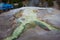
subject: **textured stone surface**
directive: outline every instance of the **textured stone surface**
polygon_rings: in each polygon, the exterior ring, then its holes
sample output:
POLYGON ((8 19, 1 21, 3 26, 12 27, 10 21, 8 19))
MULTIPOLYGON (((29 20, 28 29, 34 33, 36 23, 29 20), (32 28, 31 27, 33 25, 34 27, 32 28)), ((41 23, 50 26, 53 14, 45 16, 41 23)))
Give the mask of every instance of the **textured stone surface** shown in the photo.
MULTIPOLYGON (((38 27, 37 28, 31 29, 30 29, 22 34, 21 37, 20 37, 16 40, 60 40, 60 32, 54 31, 48 31, 50 32, 45 31, 42 29, 38 27)), ((11 26, 13 25, 13 20, 11 21, 9 21, 10 19, 13 15, 14 14, 18 11, 18 9, 16 10, 12 10, 8 12, 2 13, 0 16, 0 40, 5 37, 9 36, 10 35, 12 31, 15 27, 11 26)), ((42 10, 38 12, 38 14, 39 12, 38 17, 47 22, 52 24, 57 27, 60 28, 60 20, 59 16, 60 18, 60 14, 59 10, 55 10, 57 9, 53 10, 53 12, 49 11, 48 13, 47 10, 43 10, 42 12, 42 10), (47 16, 47 14, 48 14, 48 15, 47 16)))

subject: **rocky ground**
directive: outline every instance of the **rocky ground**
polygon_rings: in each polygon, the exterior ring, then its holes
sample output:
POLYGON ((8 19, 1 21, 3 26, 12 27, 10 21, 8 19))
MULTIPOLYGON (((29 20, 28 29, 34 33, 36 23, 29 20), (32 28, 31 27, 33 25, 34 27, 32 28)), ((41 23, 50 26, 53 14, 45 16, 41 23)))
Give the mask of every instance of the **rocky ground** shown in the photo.
MULTIPOLYGON (((59 31, 46 31, 40 28, 38 26, 35 28, 34 29, 30 29, 28 30, 21 35, 21 37, 18 38, 17 40, 60 40, 60 32, 59 31)), ((2 40, 5 37, 9 36, 14 28, 15 26, 13 27, 13 21, 9 21, 10 19, 16 11, 16 10, 10 11, 9 12, 4 12, 4 13, 0 14, 0 40, 2 40)), ((52 24, 57 27, 60 28, 60 11, 55 9, 53 10, 53 12, 51 12, 51 10, 49 10, 48 12, 45 10, 44 11, 40 11, 38 12, 39 14, 38 17, 45 21, 52 24), (44 13, 46 13, 45 15, 44 13), (50 13, 49 15, 48 13, 50 13), (48 14, 48 15, 47 14, 48 14)))

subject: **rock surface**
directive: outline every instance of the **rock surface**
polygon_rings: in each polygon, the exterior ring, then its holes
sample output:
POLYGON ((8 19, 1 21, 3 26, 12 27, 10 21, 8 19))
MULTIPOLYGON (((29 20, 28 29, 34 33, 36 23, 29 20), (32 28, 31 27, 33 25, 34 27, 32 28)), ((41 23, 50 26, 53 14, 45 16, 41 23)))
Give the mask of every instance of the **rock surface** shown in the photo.
MULTIPOLYGON (((58 31, 51 31, 47 32, 49 31, 44 31, 44 30, 38 27, 37 28, 31 29, 28 30, 21 35, 22 36, 17 39, 18 40, 60 40, 60 32, 58 31)), ((9 21, 10 19, 13 15, 14 14, 20 9, 15 9, 17 10, 12 10, 8 12, 2 13, 0 16, 0 40, 2 40, 2 38, 9 36, 14 28, 16 27, 14 26, 13 28, 12 24, 13 26, 13 20, 11 21, 9 21)), ((51 10, 42 10, 44 11, 40 10, 38 13, 38 17, 47 22, 52 24, 53 25, 59 28, 60 28, 60 17, 59 19, 60 15, 60 14, 59 10, 54 9, 52 13, 51 10), (48 15, 47 16, 47 14, 48 14, 48 15)))

